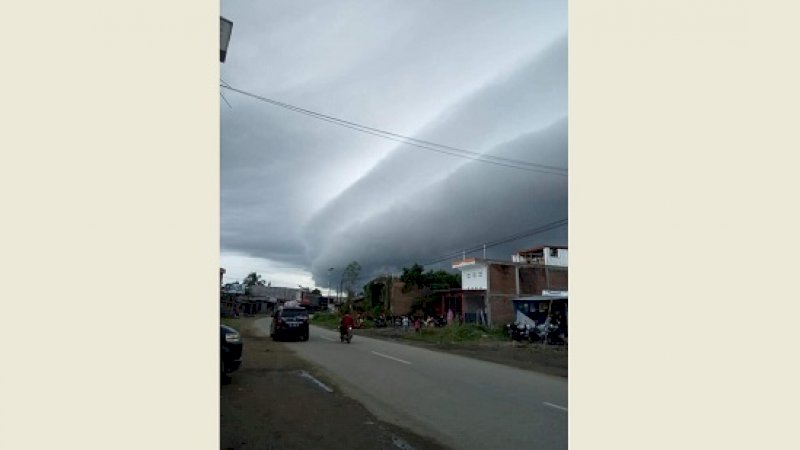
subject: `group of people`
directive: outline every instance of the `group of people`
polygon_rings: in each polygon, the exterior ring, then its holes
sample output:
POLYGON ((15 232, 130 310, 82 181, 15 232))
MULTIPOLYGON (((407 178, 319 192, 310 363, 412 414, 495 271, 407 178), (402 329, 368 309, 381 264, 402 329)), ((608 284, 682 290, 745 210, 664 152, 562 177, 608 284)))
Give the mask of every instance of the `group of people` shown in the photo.
POLYGON ((406 332, 413 326, 415 332, 421 332, 422 327, 429 327, 440 326, 446 323, 444 317, 439 317, 437 318, 431 315, 423 316, 415 316, 411 317, 407 316, 401 316, 399 319, 399 324, 406 332))
MULTIPOLYGON (((409 331, 412 325, 416 333, 420 333, 423 327, 432 327, 452 323, 457 320, 463 324, 463 317, 454 315, 452 311, 448 311, 447 317, 428 315, 423 316, 410 316, 408 315, 389 317, 388 322, 396 326, 402 327, 405 331, 409 331)), ((344 333, 349 326, 355 329, 362 327, 364 319, 361 313, 357 313, 355 317, 348 312, 341 317, 340 330, 344 333)), ((387 322, 387 318, 383 313, 378 317, 383 323, 387 322)))

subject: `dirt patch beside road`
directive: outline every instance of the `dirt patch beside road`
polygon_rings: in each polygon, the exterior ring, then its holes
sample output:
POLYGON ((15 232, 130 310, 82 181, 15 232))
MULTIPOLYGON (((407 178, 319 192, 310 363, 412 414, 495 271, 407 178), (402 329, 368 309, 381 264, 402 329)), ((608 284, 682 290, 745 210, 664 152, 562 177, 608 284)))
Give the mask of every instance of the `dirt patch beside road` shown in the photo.
POLYGON ((356 401, 343 395, 334 383, 313 366, 300 359, 282 343, 274 342, 253 324, 257 317, 238 319, 238 326, 244 341, 243 365, 233 376, 232 383, 221 386, 220 405, 221 449, 302 449, 317 448, 354 450, 369 449, 444 449, 441 445, 407 430, 380 421, 356 401), (308 378, 301 376, 303 370, 335 391, 331 394, 308 378))
POLYGON ((410 339, 414 332, 413 329, 407 332, 399 328, 389 327, 385 328, 371 328, 354 330, 356 334, 393 341, 401 343, 455 354, 507 365, 519 368, 562 377, 568 377, 568 355, 567 346, 519 343, 510 340, 500 341, 488 339, 484 342, 445 342, 441 343, 410 339))

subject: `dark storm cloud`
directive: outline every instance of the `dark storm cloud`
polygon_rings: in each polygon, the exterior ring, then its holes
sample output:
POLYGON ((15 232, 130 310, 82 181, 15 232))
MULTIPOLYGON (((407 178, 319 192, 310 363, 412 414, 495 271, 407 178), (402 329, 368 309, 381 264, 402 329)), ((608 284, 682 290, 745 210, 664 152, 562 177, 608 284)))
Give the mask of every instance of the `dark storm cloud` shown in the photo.
MULTIPOLYGON (((323 209, 309 223, 305 238, 314 250, 311 269, 317 278, 329 267, 340 267, 350 260, 359 260, 366 273, 438 258, 460 248, 470 247, 567 217, 567 177, 522 171, 465 160, 401 146, 323 209)), ((455 142, 470 148, 485 148, 488 142, 502 142, 489 149, 486 154, 562 167, 567 167, 566 80, 566 40, 562 38, 516 72, 483 89, 446 112, 422 133, 425 138, 438 142, 455 142)), ((565 231, 561 230, 491 249, 487 256, 508 258, 512 250, 533 242, 566 243, 565 231)))
MULTIPOLYGON (((566 9, 562 1, 504 2, 503 7, 487 2, 375 2, 264 2, 223 4, 223 14, 234 21, 234 34, 221 77, 231 85, 326 114, 439 143, 508 158, 567 167, 566 9)), ((397 270, 400 266, 439 258, 445 254, 567 217, 567 177, 521 171, 465 160, 391 142, 319 121, 223 90, 231 108, 221 101, 221 255, 239 254, 271 261, 270 266, 297 267, 310 271, 318 285, 327 284, 329 266, 340 270, 351 260, 360 261, 365 275, 397 270)), ((488 250, 489 256, 507 259, 514 250, 539 243, 566 243, 566 227, 488 250)))

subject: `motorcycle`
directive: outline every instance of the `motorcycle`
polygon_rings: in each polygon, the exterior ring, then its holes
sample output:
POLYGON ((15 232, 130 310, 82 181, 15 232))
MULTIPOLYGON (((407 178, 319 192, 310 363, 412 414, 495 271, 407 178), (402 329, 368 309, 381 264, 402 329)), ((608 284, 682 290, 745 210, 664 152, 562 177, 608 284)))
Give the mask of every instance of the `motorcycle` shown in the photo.
POLYGON ((558 325, 546 322, 535 327, 532 331, 530 340, 532 341, 530 342, 539 341, 546 344, 557 345, 562 345, 566 343, 565 335, 558 325))
POLYGON ((340 342, 345 342, 345 341, 349 344, 351 341, 353 336, 352 327, 347 327, 347 331, 345 332, 340 331, 340 342))
POLYGON ((520 342, 526 340, 532 342, 534 333, 530 325, 517 322, 506 324, 506 333, 512 340, 520 342))

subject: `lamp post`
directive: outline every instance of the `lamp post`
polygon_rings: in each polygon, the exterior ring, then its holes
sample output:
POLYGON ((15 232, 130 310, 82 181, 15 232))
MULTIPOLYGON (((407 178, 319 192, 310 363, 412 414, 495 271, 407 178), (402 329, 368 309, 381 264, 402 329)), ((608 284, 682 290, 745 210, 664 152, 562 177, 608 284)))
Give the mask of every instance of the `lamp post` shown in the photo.
POLYGON ((233 23, 231 21, 220 16, 220 62, 223 63, 225 62, 228 47, 231 35, 233 23))

